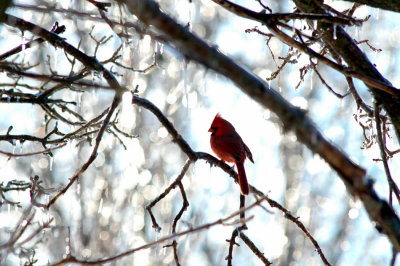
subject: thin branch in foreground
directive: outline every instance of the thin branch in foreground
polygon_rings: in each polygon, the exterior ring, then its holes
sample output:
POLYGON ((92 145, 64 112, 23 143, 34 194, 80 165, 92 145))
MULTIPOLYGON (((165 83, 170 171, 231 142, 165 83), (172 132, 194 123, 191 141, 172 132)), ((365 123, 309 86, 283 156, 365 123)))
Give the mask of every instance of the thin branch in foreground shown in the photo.
POLYGON ((369 40, 365 40, 361 41, 356 41, 357 46, 359 44, 366 43, 371 50, 375 52, 381 52, 382 50, 383 49, 373 47, 369 42, 369 40))
POLYGON ((176 216, 173 221, 172 228, 172 233, 176 233, 176 227, 178 222, 182 216, 183 214, 187 209, 189 205, 189 200, 188 202, 187 198, 183 185, 181 181, 179 181, 178 186, 180 190, 183 200, 182 206, 179 212, 176 216))
POLYGON ((63 147, 67 144, 65 143, 59 145, 58 146, 49 148, 41 151, 28 153, 21 153, 21 154, 9 152, 1 151, 0 149, 0 154, 1 154, 8 156, 10 160, 11 158, 12 157, 24 157, 36 155, 41 154, 46 154, 51 153, 51 151, 62 148, 63 147))
POLYGON ((298 217, 294 217, 289 210, 288 210, 281 205, 277 202, 269 198, 267 198, 267 200, 271 207, 276 208, 283 212, 285 218, 293 222, 296 226, 302 230, 305 235, 309 238, 315 248, 316 251, 319 255, 321 259, 326 266, 330 266, 331 265, 326 258, 320 247, 318 243, 304 225, 299 219, 298 217))
MULTIPOLYGON (((208 229, 217 225, 222 225, 229 226, 243 222, 239 219, 233 223, 229 223, 227 222, 238 216, 244 211, 247 211, 260 205, 261 201, 267 200, 267 196, 259 199, 255 202, 247 207, 239 210, 224 218, 216 220, 212 222, 193 228, 174 234, 164 237, 150 243, 129 250, 118 255, 102 259, 89 260, 76 258, 73 254, 67 254, 66 258, 63 259, 51 265, 55 266, 64 264, 69 263, 73 263, 90 265, 94 265, 107 263, 115 261, 122 258, 133 254, 141 250, 147 249, 158 244, 186 235, 199 232, 208 229)), ((252 216, 247 219, 247 221, 251 220, 254 217, 252 216)))
MULTIPOLYGON (((178 214, 176 216, 173 221, 172 228, 172 233, 174 234, 176 233, 176 229, 177 223, 182 216, 184 212, 185 212, 189 205, 183 185, 181 181, 178 184, 183 200, 182 207, 178 214)), ((177 266, 180 266, 178 254, 177 245, 178 245, 176 240, 173 240, 172 245, 174 253, 174 258, 177 266)))
POLYGON ((233 246, 236 245, 240 246, 235 241, 236 237, 238 236, 239 228, 235 228, 235 229, 232 233, 230 240, 225 240, 230 243, 229 244, 228 254, 226 258, 225 259, 227 260, 227 264, 228 266, 232 266, 233 254, 233 246))
MULTIPOLYGON (((153 207, 161 200, 167 196, 171 191, 173 189, 181 184, 181 182, 187 171, 190 165, 193 161, 192 162, 189 158, 186 162, 177 178, 156 198, 147 206, 146 205, 146 209, 149 213, 150 217, 152 221, 152 226, 155 230, 159 232, 161 228, 158 224, 155 217, 152 212, 151 209, 153 207)), ((183 206, 181 210, 175 218, 174 220, 175 224, 172 229, 174 230, 176 226, 176 224, 180 217, 186 209, 188 205, 188 202, 185 194, 181 191, 183 199, 183 206)))
POLYGON ((241 194, 240 195, 240 206, 239 210, 241 210, 240 217, 240 219, 245 222, 244 223, 240 226, 234 229, 231 236, 230 240, 226 241, 229 242, 228 254, 226 258, 228 266, 232 266, 233 254, 233 249, 234 245, 240 246, 239 245, 236 241, 237 236, 241 233, 242 230, 246 230, 248 229, 246 224, 245 221, 246 221, 245 216, 245 196, 241 194))
POLYGON ((266 257, 265 259, 264 253, 261 252, 255 245, 247 236, 247 235, 242 232, 240 232, 239 236, 243 241, 253 252, 264 264, 268 266, 272 264, 266 257))

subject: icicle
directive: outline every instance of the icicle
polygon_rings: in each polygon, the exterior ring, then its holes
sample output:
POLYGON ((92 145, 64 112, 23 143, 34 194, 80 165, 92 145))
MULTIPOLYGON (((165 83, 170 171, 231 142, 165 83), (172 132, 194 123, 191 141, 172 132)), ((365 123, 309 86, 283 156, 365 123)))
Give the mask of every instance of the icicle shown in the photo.
POLYGON ((77 185, 77 189, 76 192, 77 190, 77 195, 80 196, 81 196, 81 186, 79 181, 78 181, 77 185))
POLYGON ((187 60, 184 60, 184 67, 182 71, 183 75, 183 79, 184 85, 183 83, 185 96, 187 111, 189 107, 189 99, 187 83, 188 85, 188 77, 187 79, 188 73, 188 64, 187 60))
POLYGON ((361 27, 357 26, 355 28, 355 37, 357 41, 360 39, 359 37, 360 29, 360 28, 361 27))
POLYGON ((164 54, 164 46, 161 42, 159 45, 159 54, 162 55, 164 54))
POLYGON ((70 244, 70 238, 67 236, 65 239, 66 244, 67 242, 66 247, 65 254, 67 257, 70 253, 70 247, 69 242, 70 244))
POLYGON ((53 167, 53 166, 54 157, 53 156, 49 156, 49 170, 52 171, 53 167))
POLYGON ((26 39, 23 33, 22 38, 22 47, 21 45, 22 51, 21 50, 22 54, 22 59, 23 61, 25 57, 26 43, 26 39))
POLYGON ((19 153, 23 153, 23 142, 21 139, 19 142, 19 146, 17 142, 18 149, 17 152, 19 153))
POLYGON ((80 108, 81 106, 82 101, 83 93, 79 93, 78 95, 77 93, 77 101, 76 99, 77 103, 77 107, 80 108))

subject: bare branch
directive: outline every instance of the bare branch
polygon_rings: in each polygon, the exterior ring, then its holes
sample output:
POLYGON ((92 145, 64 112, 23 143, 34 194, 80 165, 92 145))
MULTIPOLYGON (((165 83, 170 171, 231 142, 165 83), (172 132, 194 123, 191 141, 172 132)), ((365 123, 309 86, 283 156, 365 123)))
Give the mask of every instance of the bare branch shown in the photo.
POLYGON ((153 207, 161 200, 171 192, 171 190, 179 186, 183 199, 183 205, 181 210, 177 215, 174 220, 172 228, 172 232, 174 233, 176 229, 176 224, 182 215, 183 213, 189 205, 185 194, 182 186, 181 182, 187 171, 192 162, 191 160, 187 160, 180 173, 173 183, 166 188, 163 193, 162 193, 147 206, 146 207, 146 208, 150 215, 152 222, 153 226, 152 227, 156 230, 160 232, 161 228, 156 221, 156 220, 151 210, 152 206, 153 207))
POLYGON ((247 236, 247 235, 242 232, 240 232, 239 236, 253 252, 264 264, 264 265, 268 265, 267 266, 272 264, 264 255, 255 245, 247 236))
POLYGON ((10 152, 0 151, 0 155, 1 154, 8 156, 9 158, 14 157, 24 157, 36 155, 41 154, 47 154, 54 150, 59 149, 65 146, 67 144, 65 143, 64 143, 57 146, 40 151, 36 152, 26 153, 14 153, 10 152))

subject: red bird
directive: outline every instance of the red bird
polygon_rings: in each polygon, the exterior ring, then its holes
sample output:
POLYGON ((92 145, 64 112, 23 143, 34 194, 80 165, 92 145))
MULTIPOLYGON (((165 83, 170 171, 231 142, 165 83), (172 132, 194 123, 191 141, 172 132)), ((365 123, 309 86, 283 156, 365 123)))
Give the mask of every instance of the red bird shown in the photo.
POLYGON ((214 153, 223 161, 235 163, 238 171, 238 177, 242 195, 248 195, 249 191, 249 187, 244 167, 244 162, 247 156, 250 161, 254 163, 252 156, 252 154, 249 149, 235 129, 231 123, 221 117, 219 112, 215 117, 208 132, 211 132, 210 141, 211 147, 214 153))

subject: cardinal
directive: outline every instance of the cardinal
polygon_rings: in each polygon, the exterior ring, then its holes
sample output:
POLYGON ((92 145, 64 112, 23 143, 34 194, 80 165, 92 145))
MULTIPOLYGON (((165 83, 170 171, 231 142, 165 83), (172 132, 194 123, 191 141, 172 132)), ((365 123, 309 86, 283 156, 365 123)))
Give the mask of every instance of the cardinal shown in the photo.
POLYGON ((218 112, 214 119, 208 132, 211 132, 210 140, 210 144, 213 151, 222 161, 230 162, 236 164, 238 175, 239 184, 243 195, 249 195, 249 187, 245 171, 244 164, 246 157, 252 162, 254 163, 251 152, 231 123, 221 117, 221 116, 218 112))

